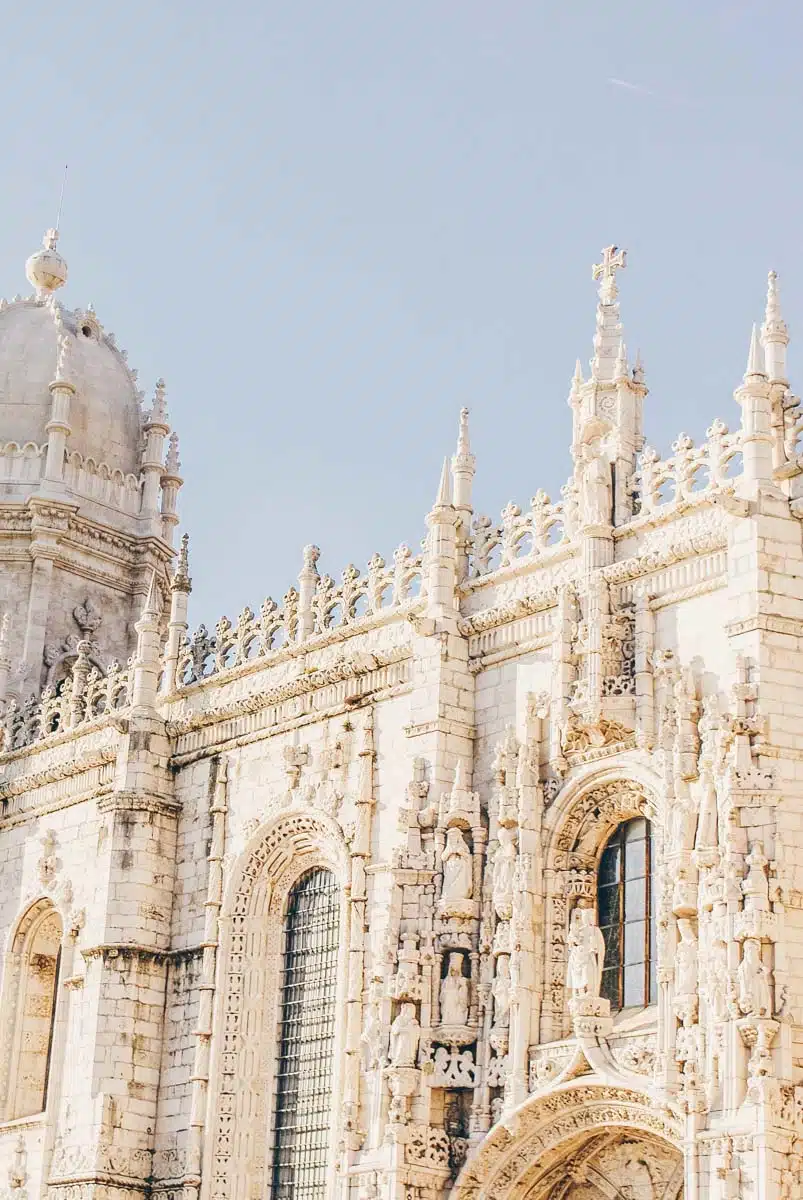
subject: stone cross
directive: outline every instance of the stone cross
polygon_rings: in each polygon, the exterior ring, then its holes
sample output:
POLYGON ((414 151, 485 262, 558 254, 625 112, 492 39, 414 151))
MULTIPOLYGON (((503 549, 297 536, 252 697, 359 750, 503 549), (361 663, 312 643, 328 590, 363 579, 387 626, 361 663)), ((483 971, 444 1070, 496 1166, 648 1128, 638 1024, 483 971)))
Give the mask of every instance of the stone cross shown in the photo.
POLYGON ((600 287, 600 297, 604 300, 613 299, 616 294, 615 274, 618 269, 624 269, 626 265, 626 251, 620 249, 614 245, 602 249, 602 262, 593 266, 592 271, 593 280, 601 280, 600 287))

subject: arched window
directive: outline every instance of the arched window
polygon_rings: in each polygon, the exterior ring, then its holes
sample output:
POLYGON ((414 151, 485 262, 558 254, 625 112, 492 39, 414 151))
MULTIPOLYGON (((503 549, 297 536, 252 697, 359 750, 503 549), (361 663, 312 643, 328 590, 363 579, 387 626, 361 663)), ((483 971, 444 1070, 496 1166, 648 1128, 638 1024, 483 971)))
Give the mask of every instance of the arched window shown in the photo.
POLYGON ((16 1002, 11 1001, 14 1018, 14 1038, 6 1109, 8 1120, 35 1115, 43 1111, 46 1105, 51 1053, 55 1019, 62 930, 61 919, 49 901, 41 900, 29 911, 19 926, 12 950, 12 970, 16 971, 16 1002))
POLYGON ((650 822, 641 817, 621 823, 606 845, 602 854, 598 875, 598 921, 605 940, 605 953, 601 992, 611 1003, 612 1010, 650 1004, 655 998, 655 924, 652 914, 654 880, 652 828, 650 822))
POLYGON ((319 1200, 325 1191, 332 1108, 332 1072, 337 995, 338 946, 340 921, 338 885, 331 871, 318 867, 304 874, 290 892, 286 918, 280 1001, 280 1024, 273 1126, 273 1159, 271 1200, 319 1200))

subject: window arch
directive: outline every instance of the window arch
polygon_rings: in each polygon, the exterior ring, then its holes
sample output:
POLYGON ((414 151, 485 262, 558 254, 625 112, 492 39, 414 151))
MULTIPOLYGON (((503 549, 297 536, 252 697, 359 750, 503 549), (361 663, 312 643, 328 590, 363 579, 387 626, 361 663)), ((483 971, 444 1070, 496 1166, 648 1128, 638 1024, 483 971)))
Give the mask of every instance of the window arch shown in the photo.
POLYGON ((273 1150, 271 1200, 315 1200, 324 1194, 332 1116, 332 1083, 337 995, 338 950, 340 923, 339 887, 332 871, 318 866, 304 874, 290 890, 284 926, 284 944, 279 1003, 279 1026, 273 1114, 273 1150))
POLYGON ((10 1006, 14 1028, 6 1104, 6 1120, 36 1115, 44 1110, 46 1105, 56 1010, 58 982, 61 953, 62 922, 58 913, 49 901, 41 900, 28 911, 18 927, 12 948, 11 971, 16 983, 15 993, 10 1006))
POLYGON ((656 992, 655 969, 655 921, 653 917, 654 863, 652 826, 648 820, 638 817, 621 823, 605 845, 600 861, 597 884, 598 920, 605 944, 601 994, 610 1001, 612 1010, 646 1005, 654 1001, 656 992))

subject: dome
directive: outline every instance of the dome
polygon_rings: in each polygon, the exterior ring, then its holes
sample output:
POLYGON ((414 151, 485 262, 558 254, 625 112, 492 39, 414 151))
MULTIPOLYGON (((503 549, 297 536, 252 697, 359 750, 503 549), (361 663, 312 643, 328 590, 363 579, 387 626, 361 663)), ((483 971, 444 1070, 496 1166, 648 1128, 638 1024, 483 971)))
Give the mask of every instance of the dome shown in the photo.
POLYGON ((70 401, 68 451, 128 474, 139 475, 142 444, 142 414, 136 380, 119 350, 105 333, 91 310, 72 312, 62 307, 51 293, 66 278, 66 263, 48 246, 28 261, 29 275, 38 284, 37 298, 0 303, 0 443, 43 444, 49 439, 45 428, 51 416, 52 399, 49 385, 56 377, 61 337, 68 336, 61 374, 76 390, 70 401))

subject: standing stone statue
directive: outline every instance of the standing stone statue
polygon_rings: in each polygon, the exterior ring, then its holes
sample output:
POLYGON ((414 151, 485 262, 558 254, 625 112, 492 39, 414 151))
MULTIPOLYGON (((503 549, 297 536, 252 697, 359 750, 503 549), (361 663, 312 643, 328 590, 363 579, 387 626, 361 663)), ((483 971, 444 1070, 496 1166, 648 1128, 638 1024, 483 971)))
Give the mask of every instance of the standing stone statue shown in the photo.
POLYGON ((401 1005, 399 1013, 392 1023, 390 1030, 390 1062, 395 1067, 415 1067, 420 1038, 420 1025, 416 1015, 415 1003, 406 1002, 401 1005))
POLYGON ((761 961, 761 943, 754 939, 746 939, 744 943, 743 957, 737 972, 739 1008, 746 1015, 751 1014, 757 1016, 772 1017, 772 1001, 768 967, 761 961))
POLYGON ((497 1029, 508 1028, 510 1021, 511 989, 510 958, 506 955, 501 955, 497 961, 497 968, 492 987, 492 994, 494 1003, 493 1012, 493 1026, 497 1029))
POLYGON ((603 936, 595 921, 593 909, 577 907, 573 913, 568 942, 569 952, 568 957, 567 986, 574 991, 575 996, 598 997, 600 992, 605 949, 603 936))
POLYGON ((689 919, 678 919, 678 926, 681 940, 676 949, 676 991, 678 995, 694 995, 697 991, 698 963, 698 945, 692 923, 689 919))
POLYGON ((473 888, 473 873, 471 853, 459 828, 453 827, 447 831, 446 842, 442 857, 443 877, 442 899, 449 902, 471 900, 473 888))
POLYGON ((494 859, 493 874, 493 901, 495 910, 500 920, 510 920, 512 915, 513 899, 513 890, 517 859, 514 831, 503 826, 499 831, 499 845, 494 859))
POLYGON ((460 953, 454 952, 449 955, 447 973, 442 982, 439 995, 441 1024, 458 1026, 465 1025, 468 1019, 469 999, 469 980, 463 974, 463 957, 460 953))

